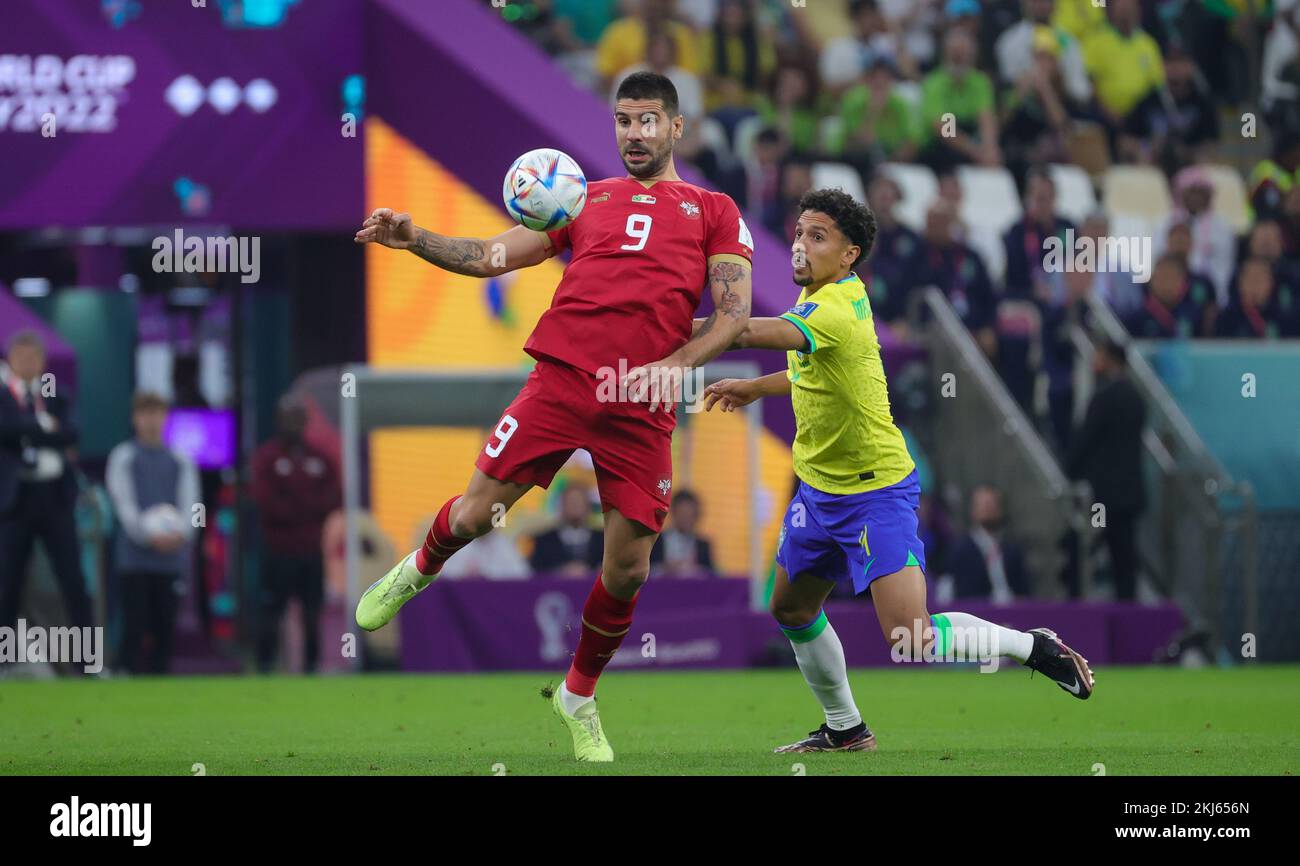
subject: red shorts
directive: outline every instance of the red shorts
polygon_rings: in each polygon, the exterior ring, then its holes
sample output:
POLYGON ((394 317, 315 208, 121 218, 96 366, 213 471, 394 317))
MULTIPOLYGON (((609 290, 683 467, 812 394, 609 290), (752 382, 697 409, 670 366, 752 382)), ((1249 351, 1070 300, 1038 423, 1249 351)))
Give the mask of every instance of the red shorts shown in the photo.
POLYGON ((674 412, 649 411, 648 404, 613 400, 604 402, 597 398, 601 380, 592 374, 557 361, 539 360, 519 394, 506 410, 475 464, 480 471, 499 481, 548 487, 554 476, 576 449, 586 449, 593 458, 602 510, 615 509, 627 518, 660 532, 669 507, 672 475, 671 437, 676 421, 674 412))

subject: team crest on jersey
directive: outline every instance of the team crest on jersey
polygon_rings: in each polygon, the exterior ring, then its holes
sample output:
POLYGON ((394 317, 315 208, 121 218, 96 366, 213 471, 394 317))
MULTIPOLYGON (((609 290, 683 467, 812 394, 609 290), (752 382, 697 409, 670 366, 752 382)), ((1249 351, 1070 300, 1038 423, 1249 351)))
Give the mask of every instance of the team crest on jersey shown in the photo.
POLYGON ((813 302, 804 302, 792 307, 788 312, 801 318, 807 319, 810 314, 818 307, 818 304, 813 302))
POLYGON ((654 204, 656 203, 656 199, 653 195, 638 194, 631 197, 631 201, 635 203, 654 204))
POLYGON ((685 216, 692 219, 700 217, 701 209, 699 205, 695 203, 687 201, 681 201, 680 207, 685 216))
POLYGON ((610 194, 607 192, 597 196, 587 199, 587 205, 595 204, 606 201, 610 198, 610 194))
POLYGON ((662 496, 667 496, 671 488, 671 479, 665 478, 659 481, 657 487, 662 496))

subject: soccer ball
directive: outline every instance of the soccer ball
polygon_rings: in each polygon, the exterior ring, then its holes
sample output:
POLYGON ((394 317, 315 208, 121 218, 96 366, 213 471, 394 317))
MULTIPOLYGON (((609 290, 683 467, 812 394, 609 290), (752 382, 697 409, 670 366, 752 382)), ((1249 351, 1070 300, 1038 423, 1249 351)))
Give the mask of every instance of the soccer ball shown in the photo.
POLYGON ((163 503, 154 506, 144 511, 140 518, 141 529, 146 537, 152 539, 181 532, 183 528, 183 521, 180 513, 176 507, 167 503, 163 503))
POLYGON ((581 169, 573 159, 559 150, 543 148, 526 152, 514 162, 504 179, 503 198, 507 210, 516 221, 533 231, 550 231, 562 228, 578 217, 586 202, 586 181, 581 169))

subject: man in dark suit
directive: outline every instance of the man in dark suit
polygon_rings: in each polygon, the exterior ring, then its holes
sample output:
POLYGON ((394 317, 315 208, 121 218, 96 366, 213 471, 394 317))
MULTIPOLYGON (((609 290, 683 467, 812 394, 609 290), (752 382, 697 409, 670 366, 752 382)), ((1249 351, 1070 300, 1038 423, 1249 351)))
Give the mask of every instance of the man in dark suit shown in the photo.
POLYGON ((77 491, 70 452, 79 437, 71 419, 71 409, 52 376, 44 376, 46 355, 43 341, 35 331, 20 331, 11 337, 6 348, 6 363, 0 366, 0 626, 16 626, 27 570, 36 539, 42 540, 64 599, 66 626, 87 627, 93 623, 82 570, 74 513, 77 491))
POLYGON ((1134 599, 1138 562, 1136 540, 1137 523, 1146 501, 1142 478, 1142 437, 1146 416, 1146 408, 1141 394, 1127 377, 1126 348, 1111 341, 1102 341, 1094 354, 1094 369, 1097 375, 1097 388, 1088 406, 1083 424, 1073 438, 1067 465, 1070 476, 1087 480, 1092 488, 1094 501, 1104 507, 1104 533, 1110 554, 1116 598, 1125 601, 1134 599))
POLYGON ((715 573, 710 542, 697 533, 701 512, 701 505, 695 493, 689 490, 682 490, 673 496, 667 527, 653 546, 650 559, 652 574, 674 577, 687 577, 710 576, 715 573))
POLYGON ((954 597, 960 599, 984 599, 999 604, 1008 603, 1029 594, 1025 564, 1022 549, 1004 536, 1004 512, 1000 490, 989 485, 979 485, 972 491, 970 509, 970 527, 954 548, 948 565, 954 578, 954 597))
POLYGON ((562 491, 560 502, 560 526, 539 535, 535 539, 530 564, 534 574, 565 577, 590 577, 600 571, 603 558, 603 534, 591 527, 592 505, 589 490, 582 485, 570 484, 562 491))

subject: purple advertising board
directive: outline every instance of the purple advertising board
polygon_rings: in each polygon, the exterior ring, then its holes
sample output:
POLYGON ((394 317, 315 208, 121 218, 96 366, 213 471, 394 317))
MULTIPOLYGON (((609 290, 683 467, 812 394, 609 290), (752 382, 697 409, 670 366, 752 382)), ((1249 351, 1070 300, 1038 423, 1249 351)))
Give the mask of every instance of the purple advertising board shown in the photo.
MULTIPOLYGON (((586 580, 535 579, 522 581, 445 580, 411 600, 401 616, 401 658, 403 669, 417 671, 562 670, 570 659, 581 631, 581 610, 590 586, 586 580)), ((790 646, 768 612, 751 610, 749 582, 740 578, 680 579, 653 578, 639 600, 632 630, 611 663, 616 668, 653 670, 679 668, 740 668, 768 665, 784 660, 790 646)), ((1151 664, 1186 624, 1178 606, 1044 601, 1023 601, 1008 605, 963 600, 951 607, 1011 628, 1051 627, 1094 664, 1151 664)), ((826 605, 851 666, 887 666, 894 662, 870 603, 841 600, 826 605)))
POLYGON ((354 0, 208 0, 204 5, 158 0, 6 0, 0 7, 0 230, 52 226, 76 227, 198 222, 254 229, 344 229, 354 225, 363 205, 363 1, 354 0), (355 135, 348 135, 344 113, 356 114, 355 135))

